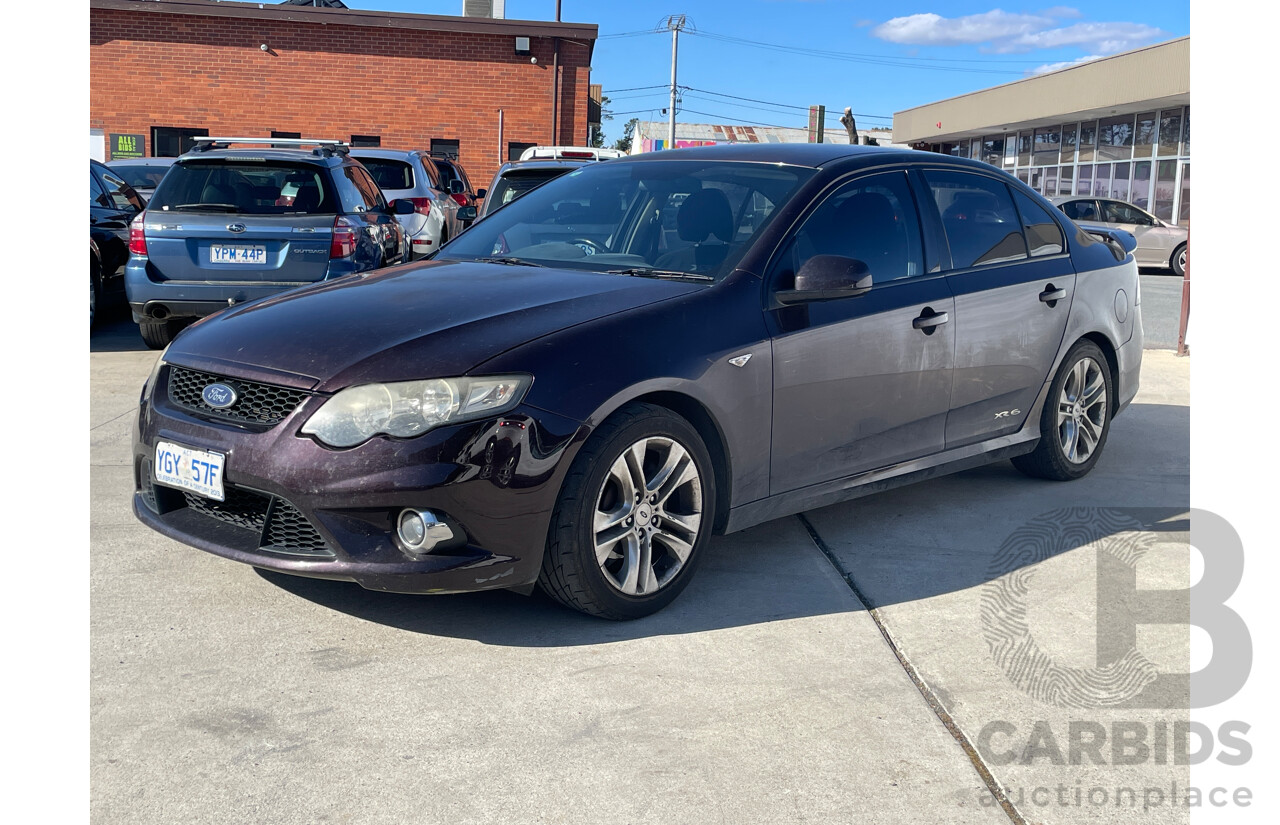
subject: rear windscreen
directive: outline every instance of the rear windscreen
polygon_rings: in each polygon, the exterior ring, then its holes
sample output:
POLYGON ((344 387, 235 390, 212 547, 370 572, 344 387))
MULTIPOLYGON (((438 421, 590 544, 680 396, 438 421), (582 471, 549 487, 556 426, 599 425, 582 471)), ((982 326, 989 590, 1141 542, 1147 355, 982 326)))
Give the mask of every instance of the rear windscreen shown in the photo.
POLYGON ((143 165, 126 165, 114 164, 110 166, 113 173, 125 180, 128 184, 136 189, 154 189, 160 182, 168 170, 169 166, 143 165))
POLYGON ((494 207, 507 203, 514 200, 551 179, 558 177, 571 169, 548 169, 528 172, 515 173, 502 177, 487 196, 494 207))
POLYGON ((415 187, 413 168, 406 162, 391 159, 377 158, 355 157, 369 171, 380 189, 389 190, 409 189, 415 187))
POLYGON ((182 162, 174 165, 155 192, 148 209, 166 211, 217 212, 244 214, 337 214, 337 195, 328 184, 328 177, 321 168, 305 164, 209 159, 182 162))

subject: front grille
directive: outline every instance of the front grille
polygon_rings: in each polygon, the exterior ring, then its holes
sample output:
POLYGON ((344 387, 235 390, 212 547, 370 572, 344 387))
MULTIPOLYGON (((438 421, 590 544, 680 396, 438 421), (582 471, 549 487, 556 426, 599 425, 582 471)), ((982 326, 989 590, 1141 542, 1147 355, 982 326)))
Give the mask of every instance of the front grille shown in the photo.
POLYGON ((334 555, 316 528, 289 502, 279 497, 266 495, 250 490, 228 486, 224 492, 226 501, 218 502, 183 490, 183 495, 189 508, 204 515, 235 526, 251 530, 258 534, 258 548, 272 552, 295 555, 329 557, 334 555))
POLYGON ((204 418, 240 422, 268 427, 276 425, 291 413, 310 394, 301 390, 248 381, 197 371, 171 365, 169 371, 168 394, 171 402, 204 418), (235 390, 238 400, 228 409, 215 409, 204 402, 202 394, 205 387, 214 382, 225 384, 235 390))

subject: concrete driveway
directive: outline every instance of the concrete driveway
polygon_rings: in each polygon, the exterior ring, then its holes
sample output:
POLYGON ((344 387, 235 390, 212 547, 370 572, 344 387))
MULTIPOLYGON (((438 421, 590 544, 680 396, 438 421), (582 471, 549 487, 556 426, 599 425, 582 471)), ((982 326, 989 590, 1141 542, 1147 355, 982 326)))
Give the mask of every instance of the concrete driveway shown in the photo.
MULTIPOLYGON (((1063 704, 997 656, 1009 581, 1023 586, 1025 625, 1060 672, 1100 665, 1098 565, 1114 569, 1109 542, 1139 540, 1138 587, 1186 587, 1189 360, 1147 351, 1140 397, 1115 423, 1103 459, 1088 478, 1067 485, 1026 480, 1007 462, 786 519, 713 541, 697 579, 669 610, 636 623, 607 623, 566 611, 546 599, 499 592, 434 598, 370 593, 352 585, 268 575, 170 541, 143 528, 130 513, 129 433, 140 387, 157 356, 133 344, 123 321, 93 336, 91 415, 91 814, 94 822, 166 823, 643 822, 1185 822, 1185 807, 1143 805, 1143 787, 1187 786, 1187 767, 1146 762, 1113 765, 1110 736, 1133 728, 1186 719, 1185 709, 1129 711, 1063 704), (1010 555, 1008 537, 1029 524, 1055 536, 1071 518, 1087 527, 1046 543, 1041 557, 1010 555), (1071 765, 1068 745, 1100 725, 1109 739, 1071 765), (1039 804, 1036 788, 1066 786, 1067 804, 1039 804), (1134 807, 1114 799, 1121 786, 1138 788, 1134 807), (1107 805, 1089 804, 1091 787, 1108 788, 1107 805)), ((1187 669, 1187 628, 1143 628, 1139 637, 1145 657, 1170 673, 1187 669)))

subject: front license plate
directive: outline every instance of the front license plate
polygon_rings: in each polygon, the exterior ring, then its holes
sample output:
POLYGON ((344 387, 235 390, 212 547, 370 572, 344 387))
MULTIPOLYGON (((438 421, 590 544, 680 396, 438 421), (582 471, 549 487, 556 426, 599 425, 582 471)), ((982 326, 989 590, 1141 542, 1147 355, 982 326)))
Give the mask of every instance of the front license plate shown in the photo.
POLYGON ((262 265, 266 263, 266 248, 262 245, 223 245, 215 244, 210 246, 210 263, 227 264, 262 265))
POLYGON ((162 441, 156 444, 153 469, 156 481, 165 485, 185 489, 207 498, 224 502, 223 475, 226 457, 221 454, 197 450, 162 441))

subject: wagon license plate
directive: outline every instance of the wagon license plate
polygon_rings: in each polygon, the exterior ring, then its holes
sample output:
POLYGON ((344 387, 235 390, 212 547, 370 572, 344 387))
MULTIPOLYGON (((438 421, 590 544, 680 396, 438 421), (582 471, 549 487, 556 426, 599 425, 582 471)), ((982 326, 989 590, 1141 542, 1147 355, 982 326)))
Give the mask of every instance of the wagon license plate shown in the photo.
POLYGON ((224 264, 262 265, 266 263, 266 248, 262 245, 235 245, 213 244, 210 248, 210 263, 224 264))
POLYGON ((156 444, 153 470, 156 482, 169 486, 185 489, 207 498, 224 502, 223 475, 226 457, 221 454, 197 450, 167 442, 161 441, 156 444))

